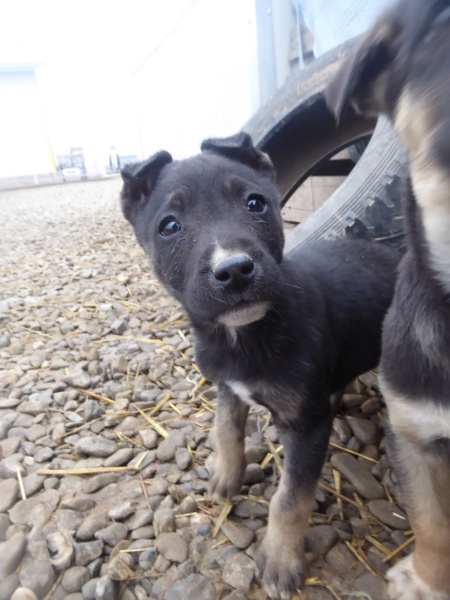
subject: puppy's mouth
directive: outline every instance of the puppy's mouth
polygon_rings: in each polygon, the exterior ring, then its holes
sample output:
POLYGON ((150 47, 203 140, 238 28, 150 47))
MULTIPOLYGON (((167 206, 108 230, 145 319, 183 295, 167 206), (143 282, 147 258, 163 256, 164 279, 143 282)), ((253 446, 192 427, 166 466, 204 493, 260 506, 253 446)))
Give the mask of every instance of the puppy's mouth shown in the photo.
POLYGON ((267 301, 263 301, 261 302, 247 303, 239 305, 232 309, 222 314, 218 317, 218 321, 222 324, 228 327, 238 327, 247 325, 262 319, 267 313, 270 308, 271 303, 267 301))

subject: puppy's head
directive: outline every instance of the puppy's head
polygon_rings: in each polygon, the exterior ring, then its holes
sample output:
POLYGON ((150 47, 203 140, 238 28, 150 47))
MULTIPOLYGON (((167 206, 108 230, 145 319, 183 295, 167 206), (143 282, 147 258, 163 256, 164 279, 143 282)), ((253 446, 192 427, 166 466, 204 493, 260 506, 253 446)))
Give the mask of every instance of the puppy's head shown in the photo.
POLYGON ((378 20, 329 86, 326 93, 327 104, 334 113, 338 121, 350 105, 358 112, 365 114, 383 113, 389 116, 410 160, 410 167, 415 196, 423 208, 437 202, 447 208, 450 179, 450 0, 401 0, 378 20))
MULTIPOLYGON (((419 97, 416 102, 425 101, 425 93, 434 96, 445 91, 448 98, 448 69, 449 61, 443 59, 450 54, 450 0, 400 0, 380 17, 329 85, 326 94, 326 101, 338 121, 350 105, 360 114, 375 115, 382 113, 387 114, 395 123, 403 95, 410 92, 419 97)), ((411 111, 410 120, 416 116, 411 111)))
POLYGON ((275 175, 269 158, 254 147, 249 135, 242 133, 228 138, 203 141, 201 154, 189 159, 175 162, 166 151, 159 152, 144 162, 125 167, 122 171, 123 184, 121 203, 123 214, 132 223, 137 239, 149 257, 159 279, 182 304, 195 325, 220 323, 232 327, 246 325, 263 317, 276 297, 276 288, 284 243, 279 197, 274 183, 275 175))

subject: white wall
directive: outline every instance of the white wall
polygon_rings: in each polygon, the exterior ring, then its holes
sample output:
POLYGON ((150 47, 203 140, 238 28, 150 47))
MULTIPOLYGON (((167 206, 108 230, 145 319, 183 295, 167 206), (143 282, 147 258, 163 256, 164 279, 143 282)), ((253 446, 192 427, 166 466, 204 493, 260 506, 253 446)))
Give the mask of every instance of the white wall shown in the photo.
MULTIPOLYGON (((70 147, 83 147, 87 165, 101 167, 107 163, 111 146, 116 146, 119 155, 135 155, 144 158, 161 148, 169 150, 176 159, 199 152, 199 144, 205 137, 230 135, 240 129, 257 108, 258 97, 254 0, 128 0, 126 6, 119 0, 79 0, 75 12, 72 4, 55 0, 34 0, 27 3, 27 20, 23 22, 23 11, 17 3, 0 3, 0 58, 3 44, 27 43, 30 60, 40 59, 46 66, 36 72, 46 124, 54 154, 70 154, 70 147)), ((48 170, 48 148, 36 146, 35 138, 43 123, 34 106, 16 111, 17 97, 3 100, 3 87, 0 91, 0 136, 8 139, 8 147, 17 143, 23 156, 25 150, 41 161, 36 168, 48 170)), ((19 172, 28 174, 32 167, 22 159, 19 172)), ((31 91, 23 95, 32 104, 31 91)), ((2 153, 0 172, 6 163, 2 153)))
POLYGON ((39 174, 52 172, 53 168, 49 149, 46 139, 43 119, 41 113, 35 80, 34 73, 30 72, 17 73, 0 71, 0 177, 8 177, 26 174, 39 174))
POLYGON ((64 68, 59 70, 55 68, 43 68, 38 70, 37 75, 39 87, 43 100, 45 119, 55 155, 70 154, 70 147, 83 147, 86 166, 100 169, 108 164, 110 147, 115 146, 120 155, 137 154, 139 150, 139 139, 136 114, 134 104, 134 97, 131 90, 132 81, 130 75, 123 72, 115 74, 108 73, 99 65, 98 70, 64 68))
POLYGON ((167 149, 177 158, 183 158, 198 152, 201 141, 207 137, 232 135, 237 132, 251 116, 257 107, 256 29, 253 0, 201 0, 190 12, 173 34, 168 36, 142 67, 134 75, 136 103, 142 138, 141 153, 146 157, 160 149, 167 149))

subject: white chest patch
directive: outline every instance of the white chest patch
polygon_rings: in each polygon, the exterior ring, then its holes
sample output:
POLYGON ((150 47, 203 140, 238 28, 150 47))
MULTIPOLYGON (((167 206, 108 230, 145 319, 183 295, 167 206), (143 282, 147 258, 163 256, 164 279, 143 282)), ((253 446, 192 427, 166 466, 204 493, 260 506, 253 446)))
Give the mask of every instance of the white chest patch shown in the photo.
POLYGON ((250 389, 244 384, 242 382, 230 380, 226 383, 233 393, 241 399, 241 401, 250 406, 259 406, 252 397, 252 393, 250 389))

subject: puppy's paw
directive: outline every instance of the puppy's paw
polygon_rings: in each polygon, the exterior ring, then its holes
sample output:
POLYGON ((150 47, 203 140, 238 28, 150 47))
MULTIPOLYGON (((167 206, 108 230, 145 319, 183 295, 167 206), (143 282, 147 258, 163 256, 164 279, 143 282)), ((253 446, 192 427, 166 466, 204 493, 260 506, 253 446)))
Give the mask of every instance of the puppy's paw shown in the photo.
POLYGON ((240 461, 238 464, 224 461, 217 457, 214 467, 209 488, 209 494, 215 501, 229 500, 234 496, 240 493, 241 488, 244 477, 246 465, 244 461, 240 461))
POLYGON ((265 590, 271 600, 290 600, 297 591, 303 587, 305 580, 305 567, 304 554, 300 552, 289 551, 286 547, 279 547, 267 548, 263 543, 256 560, 260 576, 262 575, 265 590))
POLYGON ((388 571, 386 576, 388 581, 388 595, 391 600, 450 600, 450 595, 445 593, 434 590, 420 578, 415 569, 413 561, 413 555, 410 555, 400 561, 388 571))

